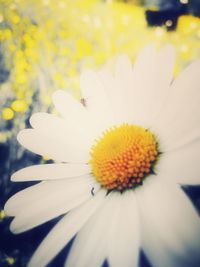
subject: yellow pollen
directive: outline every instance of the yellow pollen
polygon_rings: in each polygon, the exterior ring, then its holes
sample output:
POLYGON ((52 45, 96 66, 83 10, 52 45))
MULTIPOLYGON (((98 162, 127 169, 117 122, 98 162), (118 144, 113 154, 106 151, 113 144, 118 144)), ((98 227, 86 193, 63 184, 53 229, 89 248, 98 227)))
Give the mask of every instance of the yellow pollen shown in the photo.
POLYGON ((157 142, 155 136, 148 130, 142 127, 128 124, 122 124, 122 125, 108 129, 98 141, 93 146, 90 153, 91 157, 90 163, 93 174, 98 182, 104 187, 109 190, 115 189, 121 191, 130 188, 134 188, 141 184, 146 176, 153 171, 153 165, 155 164, 158 154, 157 142))

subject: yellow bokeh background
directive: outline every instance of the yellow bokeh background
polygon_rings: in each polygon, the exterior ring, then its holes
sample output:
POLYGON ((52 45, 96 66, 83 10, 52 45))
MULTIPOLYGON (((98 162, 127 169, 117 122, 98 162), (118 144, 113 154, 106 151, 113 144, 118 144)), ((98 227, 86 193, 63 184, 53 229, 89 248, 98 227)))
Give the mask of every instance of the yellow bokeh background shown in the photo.
POLYGON ((61 1, 51 0, 32 0, 28 1, 22 0, 0 0, 0 33, 1 51, 5 68, 9 70, 10 74, 7 80, 0 85, 1 110, 0 118, 4 121, 19 120, 30 108, 34 111, 39 109, 46 110, 51 108, 51 93, 57 89, 67 89, 76 97, 80 97, 79 84, 79 73, 88 68, 99 68, 109 59, 121 53, 127 53, 133 62, 139 50, 148 43, 155 43, 157 47, 170 43, 174 45, 177 53, 177 59, 174 74, 176 75, 191 61, 199 57, 200 49, 200 19, 191 15, 186 15, 179 17, 176 31, 167 31, 167 24, 172 22, 167 20, 166 25, 154 27, 148 27, 145 16, 145 7, 138 4, 139 1, 131 1, 127 3, 119 1, 75 0, 65 0, 61 1))

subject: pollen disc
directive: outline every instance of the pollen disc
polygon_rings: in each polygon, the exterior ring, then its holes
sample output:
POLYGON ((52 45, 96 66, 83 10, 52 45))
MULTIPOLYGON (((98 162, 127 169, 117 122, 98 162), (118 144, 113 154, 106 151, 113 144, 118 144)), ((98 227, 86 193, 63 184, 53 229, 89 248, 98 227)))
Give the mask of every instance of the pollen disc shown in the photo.
POLYGON ((91 158, 90 163, 93 175, 101 185, 109 190, 115 189, 121 191, 130 188, 134 188, 142 184, 145 177, 153 171, 153 167, 158 157, 158 145, 155 135, 148 130, 140 126, 125 124, 110 128, 101 136, 92 147, 90 152, 91 158))

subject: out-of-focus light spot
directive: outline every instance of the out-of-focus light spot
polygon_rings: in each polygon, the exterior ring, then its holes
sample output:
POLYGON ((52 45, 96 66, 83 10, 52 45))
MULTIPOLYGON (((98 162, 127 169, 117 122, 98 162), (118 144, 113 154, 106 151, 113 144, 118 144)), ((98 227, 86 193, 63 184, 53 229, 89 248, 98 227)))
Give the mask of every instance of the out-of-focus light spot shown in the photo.
POLYGON ((0 23, 3 22, 4 18, 2 14, 0 14, 0 23))
POLYGON ((41 157, 43 158, 42 159, 45 161, 51 160, 51 158, 49 156, 45 155, 41 157))
POLYGON ((109 19, 107 23, 107 27, 110 29, 112 29, 113 25, 113 20, 111 19, 109 19))
POLYGON ((60 1, 58 4, 58 5, 60 8, 64 8, 66 5, 64 1, 60 1))
POLYGON ((171 20, 167 20, 165 23, 165 24, 167 27, 171 27, 173 25, 173 21, 171 20))
POLYGON ((4 210, 0 210, 0 220, 3 220, 6 216, 5 211, 4 210))
POLYGON ((189 2, 189 0, 180 0, 180 3, 184 4, 188 4, 189 2))
POLYGON ((2 115, 5 120, 9 120, 13 119, 14 115, 14 113, 12 109, 10 108, 4 108, 2 112, 2 115))
POLYGON ((20 17, 16 15, 12 16, 12 21, 14 24, 18 24, 20 21, 20 17))
POLYGON ((190 26, 192 30, 193 29, 196 29, 198 25, 197 24, 196 22, 191 22, 190 26))
MULTIPOLYGON (((0 142, 2 143, 6 142, 7 138, 7 134, 4 132, 0 132, 0 142)), ((0 216, 0 221, 1 219, 1 214, 0 216)))
POLYGON ((159 37, 162 37, 164 34, 164 29, 160 27, 156 27, 155 31, 155 35, 159 37))
POLYGON ((89 23, 90 21, 90 16, 86 14, 87 15, 83 15, 82 19, 85 23, 89 23))
POLYGON ((188 47, 186 44, 183 44, 182 46, 181 44, 180 51, 184 53, 188 51, 189 48, 188 47))
MULTIPOLYGON (((63 30, 64 31, 60 31, 59 33, 61 37, 61 38, 65 39, 69 37, 69 33, 68 32, 63 30)), ((69 51, 69 48, 63 47, 60 49, 68 49, 69 51)))
POLYGON ((77 57, 80 58, 82 57, 90 54, 92 49, 92 45, 87 40, 83 38, 79 38, 77 41, 76 47, 77 49, 77 57))
POLYGON ((25 112, 27 110, 28 106, 26 101, 24 100, 16 100, 12 102, 11 106, 14 111, 19 112, 25 112))
POLYGON ((122 22, 124 25, 128 25, 129 23, 129 17, 125 15, 123 16, 122 17, 122 22))
POLYGON ((47 5, 45 6, 49 5, 49 0, 43 0, 43 5, 47 5))
POLYGON ((25 92, 24 91, 19 89, 20 88, 16 88, 16 98, 21 99, 25 98, 25 92))
POLYGON ((160 8, 156 5, 150 5, 148 8, 149 10, 154 11, 158 11, 159 9, 160 8))
POLYGON ((180 48, 181 54, 181 56, 183 60, 188 61, 191 57, 191 52, 188 45, 187 44, 183 44, 183 46, 182 44, 180 48))
POLYGON ((70 77, 72 77, 76 75, 77 74, 75 69, 71 68, 67 71, 67 75, 70 77))
POLYGON ((186 15, 179 17, 177 27, 177 33, 180 34, 186 34, 191 35, 190 38, 192 38, 192 34, 194 34, 196 30, 200 28, 200 18, 192 16, 193 15, 186 15))
POLYGON ((69 56, 71 52, 71 50, 67 47, 61 47, 60 52, 61 56, 69 56))
POLYGON ((197 37, 200 38, 200 30, 198 31, 197 32, 197 37))
POLYGON ((61 74, 59 73, 55 73, 54 76, 55 81, 62 81, 63 78, 61 74))
POLYGON ((20 58, 24 56, 23 51, 21 50, 17 50, 16 53, 16 57, 20 58))
POLYGON ((10 29, 5 29, 4 34, 5 39, 9 40, 10 39, 12 38, 12 33, 10 29))
POLYGON ((102 24, 101 19, 98 17, 97 16, 94 20, 94 24, 96 28, 100 28, 102 24))
POLYGON ((14 52, 16 50, 16 46, 14 44, 10 44, 9 46, 9 50, 12 52, 14 52))
POLYGON ((50 106, 52 102, 52 99, 50 95, 45 95, 43 98, 44 103, 48 106, 50 106))
MULTIPOLYGON (((15 10, 16 9, 16 5, 17 4, 13 3, 9 6, 11 10, 15 10)), ((16 2, 17 2, 17 1, 16 0, 16 2)))
POLYGON ((25 74, 21 73, 20 75, 20 73, 16 75, 16 82, 20 84, 25 84, 27 82, 27 78, 25 74))
POLYGON ((15 263, 15 259, 12 257, 7 257, 6 260, 9 265, 13 265, 15 263))

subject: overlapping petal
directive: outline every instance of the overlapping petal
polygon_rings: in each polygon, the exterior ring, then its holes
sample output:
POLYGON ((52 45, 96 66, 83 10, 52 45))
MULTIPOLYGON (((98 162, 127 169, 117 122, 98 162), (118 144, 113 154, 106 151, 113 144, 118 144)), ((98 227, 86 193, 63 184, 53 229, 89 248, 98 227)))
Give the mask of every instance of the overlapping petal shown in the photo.
POLYGON ((53 180, 62 179, 81 176, 89 174, 91 172, 90 168, 88 164, 80 164, 76 163, 72 164, 68 163, 57 163, 52 164, 47 164, 30 166, 22 169, 16 172, 11 176, 11 180, 16 182, 19 181, 27 181, 46 180, 53 180))
POLYGON ((200 156, 200 140, 194 140, 193 142, 173 151, 164 153, 161 158, 157 165, 155 170, 157 174, 158 173, 165 174, 164 176, 167 180, 171 180, 172 182, 182 184, 195 185, 200 184, 200 166, 199 162, 200 156))
POLYGON ((117 205, 120 201, 120 197, 119 193, 112 193, 107 196, 105 203, 92 217, 88 222, 78 234, 73 244, 69 255, 65 265, 67 267, 100 267, 104 261, 107 255, 108 239, 109 232, 111 231, 111 227, 113 220, 112 214, 117 207, 117 205))
MULTIPOLYGON (((99 125, 99 116, 94 116, 92 112, 85 107, 81 102, 82 101, 78 101, 68 93, 61 90, 57 90, 53 95, 53 101, 56 108, 64 119, 65 119, 68 124, 73 125, 73 128, 79 130, 85 137, 85 133, 93 142, 97 135, 101 132, 105 129, 105 127, 106 123, 102 125, 99 125)), ((108 119, 104 118, 105 122, 110 122, 105 121, 108 119)), ((94 97, 96 97, 95 93, 94 92, 94 97)), ((100 104, 103 106, 103 103, 100 104)))
POLYGON ((179 76, 172 84, 169 93, 168 98, 166 98, 165 104, 162 109, 155 123, 155 129, 159 129, 158 130, 160 141, 163 145, 165 151, 173 150, 183 145, 191 142, 199 137, 200 131, 199 127, 200 119, 199 107, 200 95, 199 85, 200 81, 200 61, 196 61, 188 66, 179 76))
POLYGON ((11 230, 15 233, 19 233, 28 230, 49 220, 67 212, 79 205, 88 199, 91 195, 91 188, 96 186, 94 180, 89 177, 81 177, 79 178, 73 178, 65 180, 43 182, 37 185, 20 192, 13 196, 6 204, 5 209, 6 213, 10 215, 14 215, 15 217, 11 224, 11 230))
POLYGON ((149 259, 155 267, 164 266, 164 267, 173 266, 175 267, 180 266, 196 266, 200 259, 199 255, 200 237, 200 223, 198 215, 192 204, 179 186, 172 183, 168 183, 164 178, 157 176, 159 177, 151 177, 137 193, 142 225, 142 237, 143 242, 142 244, 145 252, 149 259), (188 265, 182 265, 184 260, 188 265))
POLYGON ((83 72, 80 78, 80 83, 82 96, 84 100, 86 109, 87 110, 89 111, 94 120, 98 120, 98 128, 100 129, 100 133, 104 130, 114 125, 114 121, 113 110, 105 91, 103 83, 101 81, 95 71, 88 71, 87 72, 83 72))
POLYGON ((134 79, 132 104, 133 110, 133 124, 141 124, 147 127, 152 126, 155 119, 161 108, 165 98, 170 84, 172 80, 174 60, 175 60, 174 50, 172 46, 167 46, 161 49, 160 52, 156 52, 155 47, 151 45, 144 48, 140 53, 134 65, 133 72, 134 79))
POLYGON ((92 215, 105 200, 105 196, 106 190, 101 190, 94 196, 91 195, 89 200, 67 214, 64 218, 60 220, 43 241, 38 248, 31 259, 28 265, 30 267, 40 266, 41 267, 47 265, 70 240, 83 226, 92 215))
POLYGON ((110 267, 122 267, 120 266, 132 267, 137 266, 139 256, 140 242, 140 231, 138 213, 138 209, 136 201, 134 192, 126 192, 126 194, 122 194, 117 204, 117 212, 114 214, 112 211, 112 228, 108 240, 108 261, 110 267))

